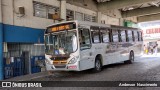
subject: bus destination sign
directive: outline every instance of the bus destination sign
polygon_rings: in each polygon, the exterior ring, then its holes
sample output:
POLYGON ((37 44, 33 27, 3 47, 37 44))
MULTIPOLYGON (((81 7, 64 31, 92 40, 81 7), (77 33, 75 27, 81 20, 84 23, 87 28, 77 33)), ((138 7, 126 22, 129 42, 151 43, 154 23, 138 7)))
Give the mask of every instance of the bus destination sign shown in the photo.
POLYGON ((76 24, 74 23, 66 23, 68 24, 63 24, 49 27, 47 30, 47 33, 49 33, 61 31, 67 30, 76 29, 76 24))

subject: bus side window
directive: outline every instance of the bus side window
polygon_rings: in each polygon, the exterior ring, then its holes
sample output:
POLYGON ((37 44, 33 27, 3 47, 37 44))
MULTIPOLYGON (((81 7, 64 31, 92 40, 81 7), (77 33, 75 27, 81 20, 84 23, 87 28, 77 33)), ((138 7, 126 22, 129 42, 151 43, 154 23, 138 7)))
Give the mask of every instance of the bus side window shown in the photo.
POLYGON ((132 33, 132 40, 135 41, 134 32, 133 30, 132 33))
POLYGON ((94 27, 96 28, 93 27, 91 32, 92 36, 92 42, 95 43, 100 43, 100 34, 99 27, 94 27))
POLYGON ((109 30, 105 29, 107 30, 101 30, 102 40, 103 43, 107 43, 110 42, 109 34, 109 30))
POLYGON ((126 33, 124 29, 122 32, 121 30, 122 42, 126 42, 126 33))
POLYGON ((118 30, 112 30, 113 38, 113 42, 119 42, 118 34, 118 30))
POLYGON ((128 38, 129 42, 132 42, 133 41, 132 36, 132 31, 130 29, 128 32, 128 38))
POLYGON ((137 31, 134 31, 135 42, 136 41, 138 41, 138 35, 137 31))

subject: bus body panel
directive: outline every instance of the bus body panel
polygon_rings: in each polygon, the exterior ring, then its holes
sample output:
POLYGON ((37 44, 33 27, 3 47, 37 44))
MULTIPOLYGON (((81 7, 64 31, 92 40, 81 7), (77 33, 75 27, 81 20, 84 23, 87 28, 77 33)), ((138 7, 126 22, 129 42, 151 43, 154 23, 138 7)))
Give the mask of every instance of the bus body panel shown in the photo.
POLYGON ((95 56, 91 55, 92 51, 92 49, 85 49, 87 50, 80 51, 80 57, 81 55, 80 60, 80 70, 84 70, 89 69, 94 67, 94 57, 95 56))

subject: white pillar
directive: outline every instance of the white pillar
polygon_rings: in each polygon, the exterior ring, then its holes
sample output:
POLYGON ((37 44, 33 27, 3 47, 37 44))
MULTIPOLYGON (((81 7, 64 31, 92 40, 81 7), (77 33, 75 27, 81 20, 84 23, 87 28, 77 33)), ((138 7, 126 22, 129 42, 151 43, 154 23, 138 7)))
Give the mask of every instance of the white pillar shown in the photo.
POLYGON ((102 15, 102 13, 101 12, 97 12, 97 22, 100 23, 101 23, 102 15))
POLYGON ((61 0, 60 3, 60 15, 64 22, 65 20, 66 22, 66 0, 61 0))
POLYGON ((124 26, 124 19, 122 18, 119 19, 119 24, 120 26, 124 26))

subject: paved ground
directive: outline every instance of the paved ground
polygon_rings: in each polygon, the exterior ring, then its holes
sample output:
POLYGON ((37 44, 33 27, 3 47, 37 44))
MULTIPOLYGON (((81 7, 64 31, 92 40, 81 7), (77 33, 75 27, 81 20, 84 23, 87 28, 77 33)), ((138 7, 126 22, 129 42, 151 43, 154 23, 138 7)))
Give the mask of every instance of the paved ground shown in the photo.
MULTIPOLYGON (((120 63, 112 65, 108 65, 104 67, 102 72, 97 73, 93 73, 89 70, 80 72, 57 72, 52 75, 31 79, 31 81, 69 81, 160 81, 160 55, 156 56, 152 55, 144 55, 141 57, 137 58, 133 64, 128 64, 120 63)), ((64 87, 54 87, 50 88, 30 88, 39 90, 43 89, 48 90, 82 90, 98 90, 96 89, 102 90, 106 90, 104 89, 111 90, 149 90, 160 90, 160 88, 154 87, 156 88, 146 87, 148 88, 136 87, 135 88, 129 87, 122 87, 124 88, 117 87, 111 88, 101 87, 97 88, 93 87, 78 87, 80 88, 72 87, 68 88, 64 87)), ((18 88, 14 88, 12 89, 16 89, 18 88)), ((21 88, 18 89, 22 90, 21 88)), ((25 89, 27 90, 27 88, 25 89)))
POLYGON ((42 78, 33 79, 33 80, 44 81, 150 81, 148 80, 155 81, 160 81, 160 57, 159 57, 152 55, 144 55, 143 57, 137 58, 133 64, 127 64, 121 63, 105 66, 102 72, 98 73, 92 73, 91 70, 84 71, 80 72, 59 72, 52 74, 54 75, 44 77, 42 78))

